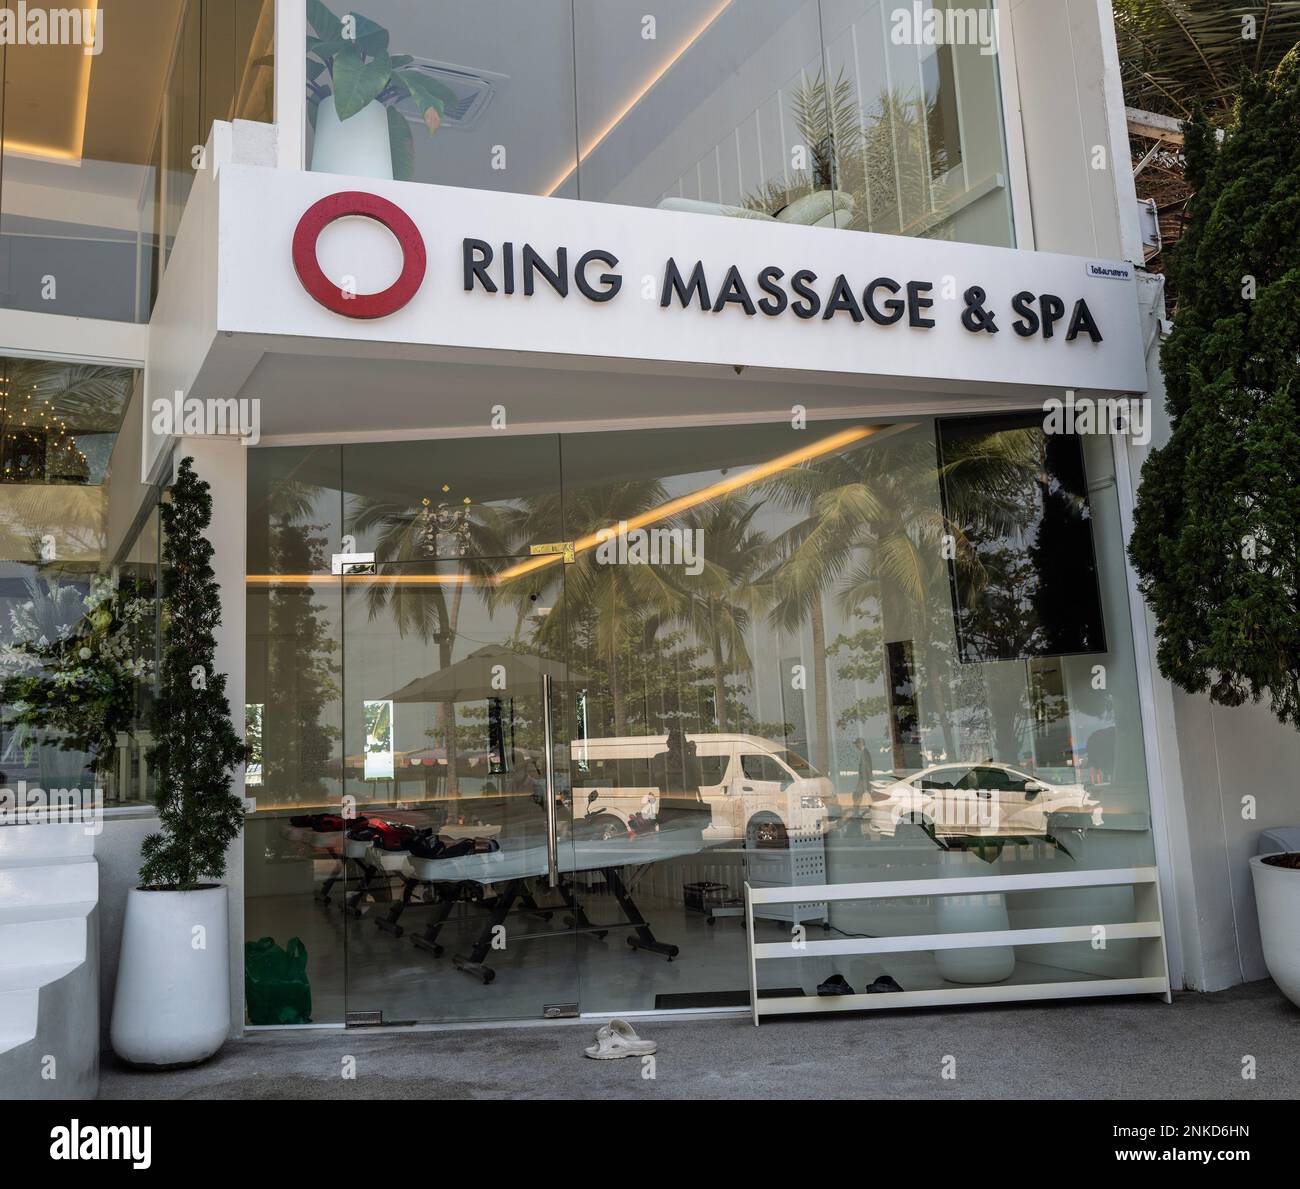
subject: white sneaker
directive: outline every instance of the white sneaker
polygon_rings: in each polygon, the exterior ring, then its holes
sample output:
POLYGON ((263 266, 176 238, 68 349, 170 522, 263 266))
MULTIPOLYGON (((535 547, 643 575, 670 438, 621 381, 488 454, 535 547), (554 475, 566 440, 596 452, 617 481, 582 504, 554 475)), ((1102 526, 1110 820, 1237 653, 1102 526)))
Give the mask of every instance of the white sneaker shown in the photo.
POLYGON ((630 1025, 624 1021, 616 1019, 598 1029, 594 1044, 584 1050, 586 1057, 599 1060, 615 1059, 632 1056, 643 1056, 655 1053, 657 1049, 656 1042, 640 1039, 630 1025))

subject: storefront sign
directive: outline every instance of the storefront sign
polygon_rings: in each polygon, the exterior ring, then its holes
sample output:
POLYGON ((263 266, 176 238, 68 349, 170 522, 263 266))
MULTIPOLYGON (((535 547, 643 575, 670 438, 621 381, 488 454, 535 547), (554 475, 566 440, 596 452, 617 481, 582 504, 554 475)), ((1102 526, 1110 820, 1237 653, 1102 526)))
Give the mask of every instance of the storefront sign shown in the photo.
POLYGON ((303 286, 313 298, 328 309, 355 318, 378 318, 394 313, 409 302, 423 282, 427 264, 424 241, 412 220, 396 204, 372 194, 354 191, 334 194, 315 202, 301 217, 295 230, 292 247, 293 263, 303 286), (371 294, 359 294, 336 284, 325 275, 318 262, 316 248, 324 228, 339 219, 350 216, 365 216, 383 224, 396 238, 402 253, 402 269, 396 281, 383 291, 371 294))
POLYGON ((222 219, 248 213, 241 236, 221 237, 236 257, 224 260, 219 321, 223 330, 586 356, 1137 392, 1146 387, 1132 268, 1123 264, 974 245, 404 183, 368 182, 367 189, 342 189, 330 175, 231 167, 220 173, 222 219), (399 250, 386 285, 361 284, 347 269, 376 274, 376 241, 355 230, 364 219, 389 229, 399 250), (326 266, 317 258, 324 231, 335 225, 326 266))
MULTIPOLYGON (((324 307, 349 318, 370 319, 393 314, 413 298, 425 276, 425 244, 412 220, 394 204, 368 192, 350 191, 333 194, 312 204, 299 220, 293 239, 293 263, 304 288, 324 307), (322 270, 316 257, 316 244, 326 225, 346 216, 366 216, 384 224, 396 236, 404 262, 398 279, 382 292, 362 294, 333 283, 322 270)), ((801 319, 829 321, 842 313, 858 324, 893 325, 906 317, 909 328, 934 328, 934 281, 911 279, 903 284, 888 275, 875 277, 859 292, 844 273, 837 274, 822 293, 817 272, 803 267, 789 275, 780 267, 768 264, 749 280, 734 263, 712 289, 704 260, 696 260, 686 276, 674 256, 663 267, 659 304, 664 308, 679 306, 719 314, 735 308, 748 316, 778 317, 788 312, 801 319)), ((539 278, 562 299, 570 297, 571 288, 596 304, 612 301, 622 292, 623 277, 614 271, 620 260, 611 250, 595 247, 578 256, 570 274, 570 248, 561 245, 548 255, 527 242, 518 249, 512 241, 495 247, 483 239, 468 237, 462 241, 463 289, 497 294, 535 296, 539 278), (606 269, 592 279, 593 265, 606 269)), ((1060 296, 1023 290, 1011 296, 1012 328, 1020 337, 1051 337, 1068 309, 1060 296)), ((995 334, 1001 329, 983 286, 972 285, 963 290, 960 323, 969 332, 995 334)), ((1084 332, 1094 343, 1104 340, 1085 299, 1074 300, 1064 337, 1068 343, 1084 332)))

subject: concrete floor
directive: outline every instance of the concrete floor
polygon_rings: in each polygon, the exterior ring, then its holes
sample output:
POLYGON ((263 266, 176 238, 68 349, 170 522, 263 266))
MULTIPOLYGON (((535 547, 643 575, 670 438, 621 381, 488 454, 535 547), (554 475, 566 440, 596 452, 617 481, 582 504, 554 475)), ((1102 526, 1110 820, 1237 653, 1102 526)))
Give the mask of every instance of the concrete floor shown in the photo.
POLYGON ((651 1080, 637 1059, 594 1063, 581 1055, 598 1020, 452 1030, 309 1030, 254 1034, 228 1044, 215 1059, 198 1069, 152 1074, 121 1069, 106 1055, 100 1089, 104 1099, 191 1098, 281 1099, 528 1098, 1031 1098, 1280 1099, 1300 1097, 1300 1013, 1266 980, 1214 994, 1180 994, 1170 1007, 1153 998, 1141 998, 774 1020, 755 1029, 747 1018, 637 1019, 637 1030, 660 1044, 651 1080), (1242 1078, 1243 1058, 1255 1057, 1256 1078, 1242 1078), (955 1059, 955 1079, 941 1077, 946 1056, 955 1059), (355 1079, 341 1074, 347 1057, 355 1059, 355 1079))

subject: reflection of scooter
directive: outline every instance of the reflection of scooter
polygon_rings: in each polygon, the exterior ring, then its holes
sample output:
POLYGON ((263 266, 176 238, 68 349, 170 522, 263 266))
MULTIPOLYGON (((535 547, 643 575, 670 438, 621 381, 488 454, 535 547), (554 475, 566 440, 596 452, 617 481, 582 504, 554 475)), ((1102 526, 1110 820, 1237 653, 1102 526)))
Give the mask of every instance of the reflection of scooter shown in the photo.
POLYGON ((583 840, 606 841, 627 836, 627 828, 619 818, 603 810, 592 809, 592 805, 599 798, 599 790, 592 790, 587 797, 587 810, 581 823, 574 832, 583 840))

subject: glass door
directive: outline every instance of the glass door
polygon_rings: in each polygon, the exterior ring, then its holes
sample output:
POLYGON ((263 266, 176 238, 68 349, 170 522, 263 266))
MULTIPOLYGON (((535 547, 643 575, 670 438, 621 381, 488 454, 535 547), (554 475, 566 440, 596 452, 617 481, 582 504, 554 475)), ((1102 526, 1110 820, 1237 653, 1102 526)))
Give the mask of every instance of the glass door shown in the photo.
MULTIPOLYGON (((350 552, 342 558, 342 791, 347 830, 345 969, 347 1021, 354 1024, 557 1017, 578 1012, 577 920, 582 914, 567 875, 573 871, 572 803, 567 793, 573 703, 562 610, 565 563, 562 542, 525 540, 521 520, 559 495, 545 490, 522 500, 477 499, 463 479, 422 485, 414 471, 395 475, 391 467, 344 510, 350 552), (376 500, 374 484, 417 488, 413 498, 376 500)), ((423 443, 444 462, 448 444, 423 443)))

